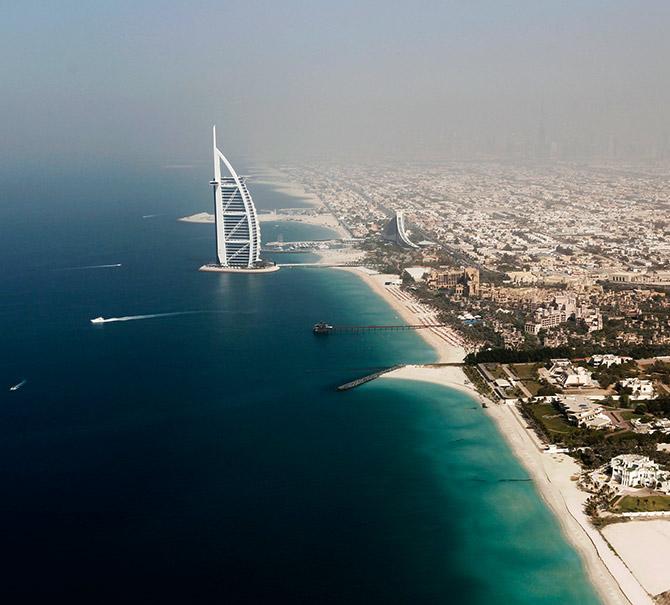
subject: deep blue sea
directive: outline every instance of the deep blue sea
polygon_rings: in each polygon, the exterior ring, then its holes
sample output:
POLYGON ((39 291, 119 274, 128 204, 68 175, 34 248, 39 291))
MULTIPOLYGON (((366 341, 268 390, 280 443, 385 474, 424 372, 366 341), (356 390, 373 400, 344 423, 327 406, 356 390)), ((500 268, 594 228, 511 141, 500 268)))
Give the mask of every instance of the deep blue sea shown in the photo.
MULTIPOLYGON (((197 267, 214 258, 213 226, 178 223, 176 217, 210 209, 208 165, 188 170, 163 170, 150 166, 3 176, 0 209, 0 530, 2 545, 0 596, 7 603, 52 599, 62 602, 224 603, 469 604, 587 605, 598 603, 576 555, 491 422, 470 397, 433 385, 383 379, 346 393, 335 392, 335 386, 383 365, 432 361, 433 353, 415 333, 314 337, 310 326, 321 319, 339 324, 393 322, 395 313, 354 275, 329 269, 285 269, 265 276, 198 273, 197 267), (181 314, 91 326, 90 318, 164 314, 181 314), (28 382, 14 393, 8 388, 24 379, 28 382), (86 268, 121 263, 121 268, 86 268)), ((300 224, 264 224, 264 239, 328 237, 328 231, 300 224)), ((260 208, 299 206, 302 202, 250 181, 250 190, 260 208)))

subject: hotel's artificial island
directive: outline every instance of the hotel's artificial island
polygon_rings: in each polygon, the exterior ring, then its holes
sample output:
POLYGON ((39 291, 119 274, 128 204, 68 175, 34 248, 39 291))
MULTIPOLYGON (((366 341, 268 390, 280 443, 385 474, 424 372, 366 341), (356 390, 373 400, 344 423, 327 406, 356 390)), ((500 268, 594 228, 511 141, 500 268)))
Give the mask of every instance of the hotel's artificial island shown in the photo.
POLYGON ((214 177, 210 183, 213 187, 216 242, 216 255, 218 262, 201 266, 200 271, 240 273, 263 273, 277 271, 280 267, 270 262, 262 261, 260 257, 261 238, 259 222, 254 204, 246 185, 245 176, 239 176, 222 152, 217 148, 216 137, 216 127, 213 126, 213 147, 214 177), (230 176, 222 176, 221 163, 224 164, 230 176))

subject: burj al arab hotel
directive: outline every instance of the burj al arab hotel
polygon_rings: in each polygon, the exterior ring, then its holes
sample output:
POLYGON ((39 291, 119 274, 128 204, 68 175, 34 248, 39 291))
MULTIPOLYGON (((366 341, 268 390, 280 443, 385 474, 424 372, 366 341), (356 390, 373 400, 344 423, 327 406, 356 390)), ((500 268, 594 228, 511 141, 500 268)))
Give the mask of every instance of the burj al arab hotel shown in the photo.
POLYGON ((272 263, 263 262, 260 257, 261 238, 259 222, 254 204, 246 185, 245 176, 239 176, 222 152, 217 148, 216 127, 213 126, 213 149, 214 177, 210 182, 213 188, 217 262, 200 267, 204 271, 239 272, 267 272, 277 270, 278 266, 272 263), (222 176, 222 163, 230 176, 222 176))

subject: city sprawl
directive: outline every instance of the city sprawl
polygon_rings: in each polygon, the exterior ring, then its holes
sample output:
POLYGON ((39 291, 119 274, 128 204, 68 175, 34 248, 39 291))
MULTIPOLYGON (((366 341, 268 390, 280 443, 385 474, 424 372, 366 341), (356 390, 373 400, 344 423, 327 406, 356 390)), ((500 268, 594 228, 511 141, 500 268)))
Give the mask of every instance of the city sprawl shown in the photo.
POLYGON ((372 264, 399 271, 414 265, 437 271, 469 266, 479 268, 482 282, 475 297, 452 291, 441 300, 450 320, 465 313, 479 320, 459 327, 471 350, 487 346, 522 348, 597 345, 670 345, 666 288, 670 288, 670 220, 666 217, 670 202, 667 173, 662 171, 565 165, 526 167, 494 163, 452 163, 444 165, 396 165, 384 167, 316 165, 283 167, 284 172, 320 198, 355 238, 363 238, 372 264), (421 245, 419 250, 399 250, 379 243, 378 235, 394 211, 403 211, 412 239, 421 245))

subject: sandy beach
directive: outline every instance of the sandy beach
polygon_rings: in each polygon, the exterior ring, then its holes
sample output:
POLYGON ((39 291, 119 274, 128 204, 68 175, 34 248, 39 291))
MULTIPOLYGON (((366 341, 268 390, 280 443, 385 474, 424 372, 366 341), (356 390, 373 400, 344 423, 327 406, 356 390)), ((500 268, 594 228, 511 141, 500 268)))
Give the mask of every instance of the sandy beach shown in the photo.
POLYGON ((603 533, 608 541, 626 562, 631 570, 650 594, 657 595, 664 592, 670 591, 670 521, 666 519, 651 519, 637 520, 605 526, 603 533))
MULTIPOLYGON (((381 274, 362 267, 348 267, 341 269, 352 272, 363 280, 391 306, 406 323, 415 325, 424 324, 432 325, 439 323, 437 315, 433 309, 422 304, 410 294, 402 290, 398 285, 386 285, 386 282, 398 280, 398 275, 381 274)), ((465 355, 465 351, 461 337, 449 327, 420 329, 416 332, 436 351, 439 363, 450 363, 462 361, 465 355)))
POLYGON ((288 175, 275 168, 268 167, 264 167, 260 176, 253 181, 255 182, 265 184, 270 186, 276 190, 290 196, 299 198, 314 206, 324 206, 323 202, 316 194, 306 191, 302 184, 292 181, 288 175))
POLYGON ((326 227, 336 232, 336 238, 346 239, 351 237, 350 233, 343 227, 340 224, 336 217, 327 212, 315 214, 307 214, 296 212, 291 213, 287 212, 272 212, 259 213, 258 218, 261 223, 268 222, 295 222, 326 227))
MULTIPOLYGON (((557 518, 564 534, 580 554, 589 577, 604 603, 611 605, 652 605, 654 601, 641 582, 612 549, 601 533, 592 524, 582 509, 588 494, 578 488, 575 479, 581 469, 573 459, 565 454, 549 454, 544 452, 544 446, 532 430, 526 429, 526 423, 514 405, 492 403, 481 396, 470 383, 462 369, 457 366, 406 366, 383 376, 381 380, 405 379, 427 381, 463 391, 487 405, 486 410, 517 457, 530 474, 538 491, 557 518)), ((356 274, 389 303, 403 320, 410 324, 433 323, 435 319, 434 312, 418 303, 412 296, 398 287, 384 283, 398 279, 397 275, 383 275, 362 267, 344 269, 356 274)), ((444 333, 439 329, 426 329, 417 331, 436 352, 440 363, 462 361, 465 353, 459 337, 448 330, 444 333)), ((653 591, 664 585, 663 581, 645 584, 653 591)), ((670 568, 667 551, 659 557, 666 568, 670 568)), ((625 534, 630 538, 630 532, 613 528, 612 533, 625 534)), ((637 555, 644 547, 643 543, 632 549, 637 555)))
MULTIPOLYGON (((338 221, 333 215, 327 212, 322 212, 314 214, 307 214, 299 212, 278 212, 274 211, 270 212, 259 213, 257 216, 260 223, 275 222, 295 222, 326 227, 336 232, 335 239, 349 239, 351 235, 338 221)), ((182 222, 204 224, 214 224, 214 215, 206 212, 202 212, 179 218, 178 221, 182 222)))
MULTIPOLYGON (((486 411, 496 424, 516 456, 530 474, 538 491, 557 518, 565 535, 581 555, 587 572, 594 586, 605 603, 613 605, 652 605, 653 600, 621 560, 611 549, 603 537, 590 523, 583 511, 583 506, 588 494, 579 490, 573 478, 580 471, 577 463, 567 455, 544 453, 538 440, 526 428, 526 423, 512 405, 497 404, 487 401, 486 411)), ((461 390, 482 401, 483 397, 472 388, 460 367, 450 367, 407 366, 385 375, 382 379, 401 379, 426 381, 461 390)))

